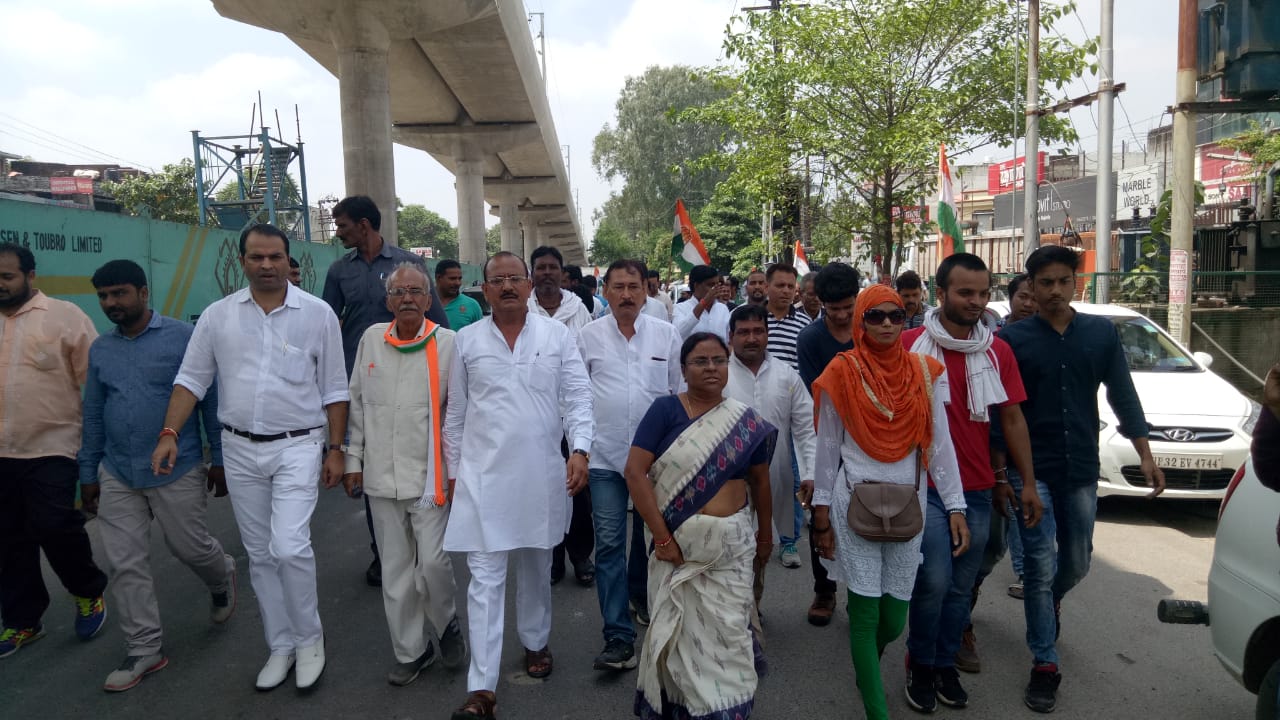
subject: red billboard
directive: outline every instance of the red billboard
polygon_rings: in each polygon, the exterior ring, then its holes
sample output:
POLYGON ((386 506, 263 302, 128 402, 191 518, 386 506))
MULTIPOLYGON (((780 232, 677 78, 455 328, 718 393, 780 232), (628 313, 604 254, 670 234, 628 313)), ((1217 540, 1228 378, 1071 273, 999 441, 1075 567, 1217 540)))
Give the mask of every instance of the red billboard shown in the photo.
POLYGON ((77 179, 73 177, 49 177, 50 185, 50 193, 56 195, 73 195, 78 193, 77 186, 77 179))
MULTIPOLYGON (((994 164, 988 167, 988 192, 991 196, 1023 189, 1025 168, 1024 157, 1019 157, 1015 159, 994 164)), ((1047 153, 1042 151, 1037 154, 1037 184, 1044 183, 1047 153)))

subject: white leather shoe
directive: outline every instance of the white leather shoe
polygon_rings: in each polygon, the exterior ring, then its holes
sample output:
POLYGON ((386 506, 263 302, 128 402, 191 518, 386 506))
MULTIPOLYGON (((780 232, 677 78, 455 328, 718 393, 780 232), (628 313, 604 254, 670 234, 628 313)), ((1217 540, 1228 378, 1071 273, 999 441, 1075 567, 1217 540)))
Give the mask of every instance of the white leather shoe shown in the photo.
POLYGON ((295 673, 296 688, 305 689, 312 687, 320 677, 325 666, 324 644, 323 640, 310 646, 299 648, 297 652, 297 664, 295 673))
POLYGON ((293 655, 271 655, 258 675, 256 682, 256 688, 261 691, 271 690, 283 683, 287 677, 290 670, 295 665, 295 659, 293 655))

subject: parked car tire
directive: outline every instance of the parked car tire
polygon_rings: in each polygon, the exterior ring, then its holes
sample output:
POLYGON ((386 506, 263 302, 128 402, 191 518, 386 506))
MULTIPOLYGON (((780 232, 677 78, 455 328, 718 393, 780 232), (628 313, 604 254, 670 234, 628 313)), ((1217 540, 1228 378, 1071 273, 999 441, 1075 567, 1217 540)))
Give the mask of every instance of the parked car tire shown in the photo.
POLYGON ((1257 720, 1274 720, 1278 717, 1277 712, 1277 694, 1280 690, 1280 659, 1272 664, 1264 677, 1259 688, 1257 699, 1255 716, 1257 720))

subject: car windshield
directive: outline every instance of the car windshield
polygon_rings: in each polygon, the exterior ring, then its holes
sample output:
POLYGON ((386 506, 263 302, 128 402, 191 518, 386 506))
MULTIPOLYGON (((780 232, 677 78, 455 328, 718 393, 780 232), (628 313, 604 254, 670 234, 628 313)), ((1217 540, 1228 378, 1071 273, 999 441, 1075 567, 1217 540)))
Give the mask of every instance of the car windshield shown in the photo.
POLYGON ((1161 372, 1194 371, 1198 369, 1194 361, 1189 357, 1168 337, 1161 332, 1151 321, 1144 317, 1110 317, 1111 321, 1116 326, 1130 371, 1153 372, 1161 372))

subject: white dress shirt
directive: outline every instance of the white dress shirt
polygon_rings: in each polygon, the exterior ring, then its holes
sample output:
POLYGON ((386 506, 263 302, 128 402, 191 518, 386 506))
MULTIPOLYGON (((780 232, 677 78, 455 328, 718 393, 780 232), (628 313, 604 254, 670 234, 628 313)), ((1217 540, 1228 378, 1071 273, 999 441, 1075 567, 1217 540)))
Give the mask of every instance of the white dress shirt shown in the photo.
POLYGON ((561 289, 561 301, 554 315, 547 312, 537 300, 536 294, 531 294, 527 302, 530 313, 557 320, 562 323, 575 334, 593 319, 591 313, 576 294, 570 291, 561 289))
POLYGON ((174 384, 183 386, 201 400, 216 377, 218 384, 218 421, 237 429, 259 434, 272 434, 322 426, 326 424, 325 406, 350 400, 339 323, 327 303, 289 284, 284 303, 266 315, 246 287, 208 306, 199 318, 174 384))
POLYGON ((667 308, 661 301, 653 297, 646 297, 645 303, 641 310, 642 313, 665 322, 670 323, 670 315, 667 308))
POLYGON ((623 336, 613 315, 593 321, 579 333, 578 342, 591 381, 595 430, 590 463, 591 468, 622 473, 637 427, 655 398, 677 392, 682 379, 679 363, 681 337, 670 323, 642 314, 635 319, 635 335, 629 340, 623 336))
POLYGON ((445 538, 446 551, 493 552, 524 548, 552 548, 563 540, 569 525, 571 500, 566 488, 566 465, 559 448, 563 434, 568 434, 571 449, 590 449, 593 437, 590 383, 573 333, 560 322, 530 312, 512 350, 491 316, 465 327, 455 336, 455 356, 450 375, 449 399, 444 430, 446 464, 456 481, 451 514, 445 538))
POLYGON ((798 373, 788 364, 766 354, 758 372, 754 373, 734 355, 730 356, 729 375, 724 394, 752 407, 778 430, 777 444, 770 465, 774 528, 781 528, 782 535, 791 535, 794 529, 794 479, 790 456, 793 441, 801 480, 813 480, 817 444, 812 399, 798 373))
POLYGON ((442 327, 435 331, 440 397, 431 399, 426 348, 405 354, 386 342, 384 335, 391 323, 377 323, 369 327, 360 339, 350 384, 351 403, 348 421, 349 438, 346 453, 346 473, 363 472, 363 492, 373 497, 401 500, 419 500, 428 488, 434 489, 436 463, 444 460, 436 457, 432 435, 433 419, 446 406, 449 373, 454 355, 454 332, 442 327))
POLYGON ((724 303, 717 301, 699 317, 695 317, 694 309, 699 301, 692 297, 684 301, 676 304, 673 311, 673 323, 683 338, 687 338, 696 332, 713 332, 728 343, 728 334, 730 311, 724 303))

